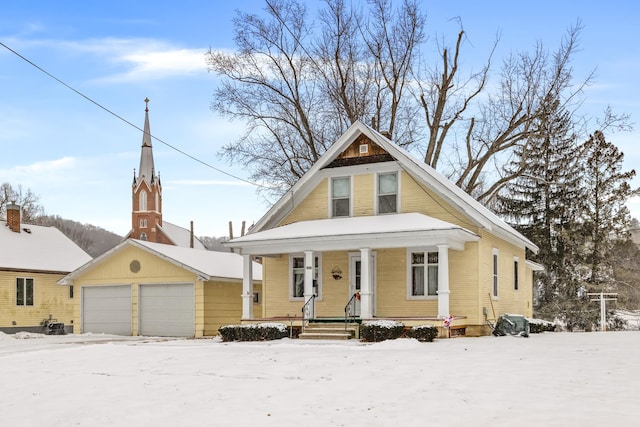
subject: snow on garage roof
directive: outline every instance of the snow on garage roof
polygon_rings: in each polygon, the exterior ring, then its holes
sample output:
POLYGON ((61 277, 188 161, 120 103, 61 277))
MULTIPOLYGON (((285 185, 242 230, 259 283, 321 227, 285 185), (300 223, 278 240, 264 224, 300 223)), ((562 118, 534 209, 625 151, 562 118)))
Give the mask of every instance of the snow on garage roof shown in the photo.
MULTIPOLYGON (((95 266, 127 246, 134 246, 160 257, 172 263, 201 276, 203 280, 226 279, 243 280, 243 256, 233 253, 212 251, 189 248, 132 239, 127 239, 106 253, 79 268, 66 276, 57 283, 66 284, 79 275, 95 266)), ((253 281, 262 281, 262 267, 259 263, 253 262, 253 281)))

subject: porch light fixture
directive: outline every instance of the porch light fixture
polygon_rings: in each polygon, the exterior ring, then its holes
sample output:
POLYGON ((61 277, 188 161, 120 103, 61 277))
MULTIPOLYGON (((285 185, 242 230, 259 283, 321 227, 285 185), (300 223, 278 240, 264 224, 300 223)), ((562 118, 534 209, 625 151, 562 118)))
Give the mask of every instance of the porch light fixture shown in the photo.
POLYGON ((335 266, 332 270, 331 272, 332 276, 335 280, 340 280, 342 277, 342 271, 339 266, 335 266))

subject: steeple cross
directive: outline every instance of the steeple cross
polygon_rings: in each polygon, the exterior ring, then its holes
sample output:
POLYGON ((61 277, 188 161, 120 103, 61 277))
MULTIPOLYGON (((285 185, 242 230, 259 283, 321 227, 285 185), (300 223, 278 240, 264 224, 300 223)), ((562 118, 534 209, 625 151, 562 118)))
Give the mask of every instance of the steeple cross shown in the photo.
POLYGON ((148 106, 148 102, 150 101, 147 96, 144 101, 146 105, 145 110, 145 112, 148 112, 149 111, 148 106))

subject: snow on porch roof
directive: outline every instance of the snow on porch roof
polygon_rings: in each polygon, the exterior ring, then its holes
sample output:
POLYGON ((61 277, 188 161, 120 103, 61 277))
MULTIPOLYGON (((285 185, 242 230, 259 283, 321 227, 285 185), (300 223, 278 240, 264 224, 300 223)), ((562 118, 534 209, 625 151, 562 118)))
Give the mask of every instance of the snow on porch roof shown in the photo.
POLYGON ((250 234, 229 241, 225 245, 235 248, 241 248, 243 253, 250 254, 288 252, 299 250, 323 250, 357 249, 364 246, 375 248, 444 244, 449 244, 453 249, 462 250, 465 242, 478 241, 479 237, 474 233, 457 225, 418 213, 399 214, 325 219, 297 222, 250 234))

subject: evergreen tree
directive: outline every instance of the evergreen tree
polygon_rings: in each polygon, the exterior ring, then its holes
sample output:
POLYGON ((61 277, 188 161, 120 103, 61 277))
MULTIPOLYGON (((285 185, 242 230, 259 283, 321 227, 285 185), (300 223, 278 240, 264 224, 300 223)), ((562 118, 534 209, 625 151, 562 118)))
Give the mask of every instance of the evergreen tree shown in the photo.
POLYGON ((624 155, 614 144, 607 142, 603 133, 596 131, 585 144, 584 156, 586 160, 584 185, 587 191, 586 205, 584 211, 584 235, 588 243, 585 247, 586 259, 589 268, 588 277, 588 282, 592 291, 606 291, 612 288, 613 275, 610 254, 617 241, 629 239, 628 231, 631 224, 631 215, 625 204, 629 198, 639 193, 639 189, 632 189, 629 182, 635 175, 635 170, 626 171, 622 170, 624 155))
POLYGON ((583 325, 583 321, 576 318, 576 314, 583 312, 588 301, 580 298, 581 280, 580 268, 581 262, 580 239, 576 239, 584 196, 581 187, 581 177, 580 148, 572 131, 570 116, 568 112, 557 107, 557 103, 551 103, 551 108, 538 125, 542 128, 541 137, 530 140, 524 150, 519 151, 513 167, 524 167, 525 172, 507 187, 498 199, 498 210, 514 227, 539 246, 539 253, 530 255, 532 259, 545 267, 545 271, 536 274, 534 294, 534 309, 537 315, 551 319, 559 317, 568 324, 583 325))

